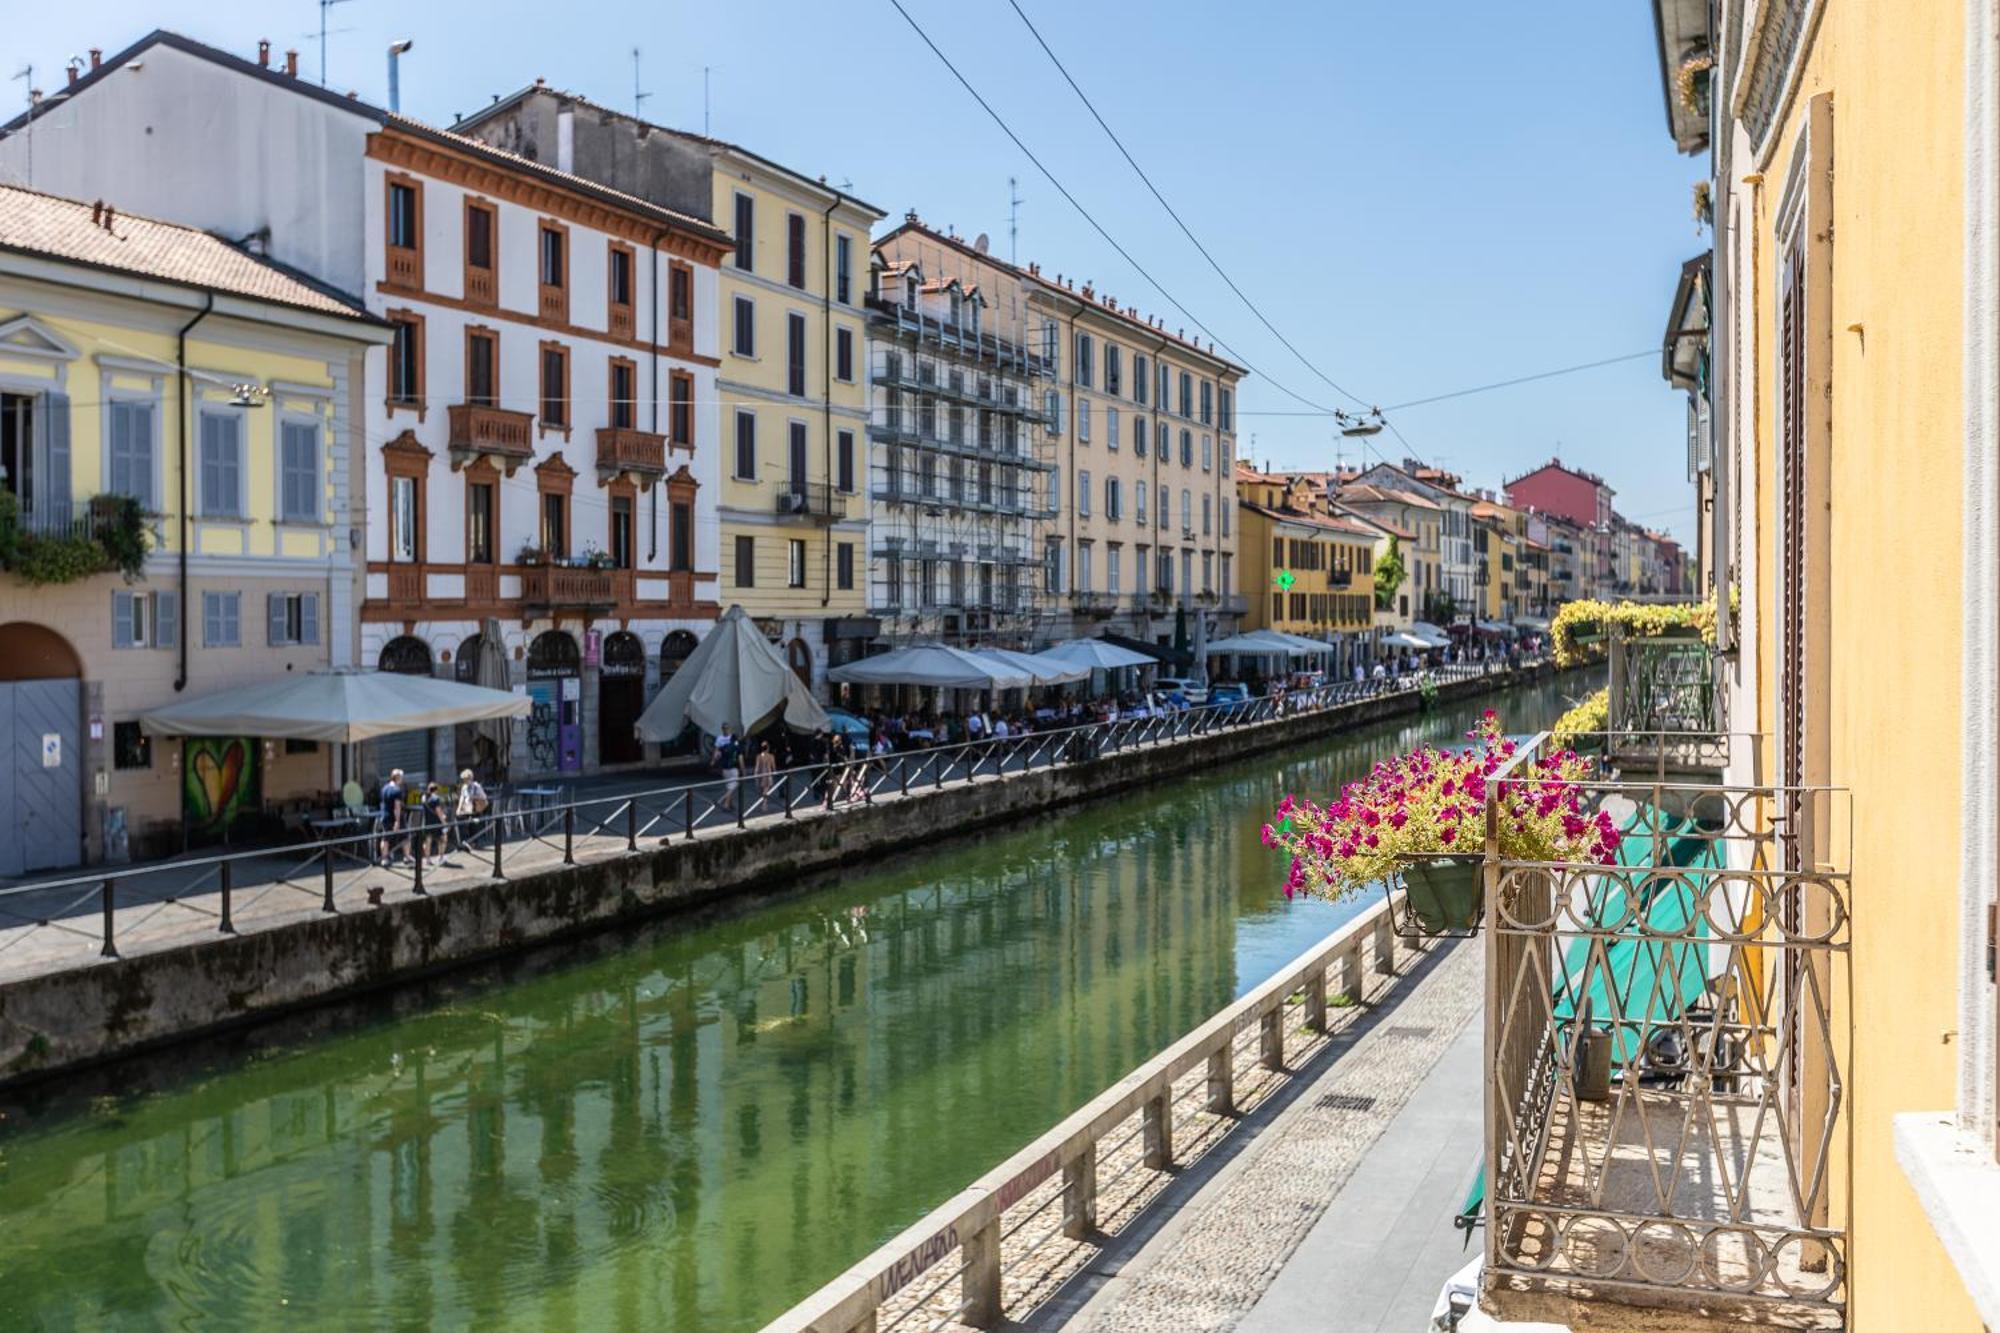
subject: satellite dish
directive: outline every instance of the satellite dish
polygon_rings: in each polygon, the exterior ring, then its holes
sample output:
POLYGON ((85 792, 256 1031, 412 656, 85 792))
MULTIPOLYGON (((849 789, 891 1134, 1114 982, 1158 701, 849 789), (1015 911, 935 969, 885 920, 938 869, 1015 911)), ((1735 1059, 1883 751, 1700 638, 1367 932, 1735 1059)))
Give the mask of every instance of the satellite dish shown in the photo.
POLYGON ((979 254, 988 254, 990 243, 988 235, 982 231, 976 238, 972 246, 979 254))

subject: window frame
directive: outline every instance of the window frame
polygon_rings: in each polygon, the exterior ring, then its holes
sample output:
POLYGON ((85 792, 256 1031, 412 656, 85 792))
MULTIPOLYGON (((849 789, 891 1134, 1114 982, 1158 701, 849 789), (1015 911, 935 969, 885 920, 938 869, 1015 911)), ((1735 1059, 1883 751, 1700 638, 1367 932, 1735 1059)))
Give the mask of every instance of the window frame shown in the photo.
POLYGON ((695 377, 689 372, 675 370, 668 373, 669 386, 668 441, 669 447, 681 447, 692 453, 695 447, 694 403, 695 399, 695 377))
POLYGON ((734 193, 734 236, 735 246, 733 260, 737 270, 748 273, 754 272, 755 222, 756 201, 753 195, 739 190, 734 193))
POLYGON ((570 323, 570 293, 574 271, 574 257, 569 226, 553 218, 543 217, 538 219, 536 265, 540 319, 566 325, 570 323), (552 237, 555 241, 555 278, 550 280, 550 255, 549 242, 552 237))
POLYGON ((498 330, 486 325, 468 324, 465 328, 463 383, 464 402, 470 406, 501 407, 500 387, 501 383, 501 338, 498 330), (482 395, 475 393, 473 368, 475 363, 474 342, 484 343, 490 348, 488 392, 482 395))
POLYGON ((249 460, 248 421, 243 411, 217 402, 198 402, 196 406, 196 518, 201 520, 246 521, 249 517, 248 494, 248 464, 249 460), (207 462, 205 456, 205 424, 210 420, 228 422, 235 428, 234 495, 232 507, 221 510, 213 506, 207 480, 207 462))
POLYGON ((325 433, 327 423, 318 415, 294 410, 279 413, 275 426, 274 472, 275 476, 274 513, 279 524, 318 527, 324 522, 324 482, 322 461, 326 446, 325 433), (289 443, 288 432, 301 428, 311 432, 311 470, 306 484, 311 503, 308 513, 293 511, 288 502, 289 483, 295 479, 287 456, 289 443))
POLYGON ((735 480, 753 482, 757 481, 758 450, 757 433, 757 415, 753 408, 739 407, 734 414, 734 429, 732 434, 731 477, 735 480), (746 444, 748 451, 749 471, 743 471, 746 444))
POLYGON ((788 538, 787 557, 787 587, 791 589, 802 589, 807 586, 808 568, 807 542, 801 538, 788 538))
POLYGON ((466 196, 463 203, 462 236, 463 297, 468 304, 485 308, 497 308, 499 296, 499 211, 497 205, 483 198, 466 196), (487 265, 475 263, 473 256, 473 217, 475 213, 483 215, 486 220, 487 265), (484 274, 476 279, 474 274, 484 274))
POLYGON ((414 411, 420 423, 427 414, 427 341, 425 316, 417 311, 405 308, 385 310, 383 318, 399 331, 408 330, 414 385, 400 386, 414 391, 398 394, 402 358, 399 354, 398 339, 394 338, 385 350, 387 373, 385 377, 385 415, 391 416, 398 411, 414 411))
POLYGON ((567 345, 557 339, 543 339, 538 346, 537 369, 537 425, 540 434, 559 433, 567 442, 574 427, 573 358, 567 345), (558 357, 561 370, 561 395, 555 401, 560 403, 562 415, 552 420, 547 410, 552 400, 549 395, 549 359, 551 355, 558 357))
POLYGON ((635 247, 628 243, 614 240, 607 243, 606 272, 607 330, 613 338, 629 339, 634 336, 638 279, 635 247), (622 259, 626 276, 626 297, 622 302, 617 299, 617 276, 622 259))
POLYGON ((421 291, 424 287, 424 180, 403 172, 384 172, 384 194, 383 237, 385 248, 384 284, 396 290, 421 291), (410 222, 411 234, 410 243, 406 245, 397 241, 395 197, 398 189, 408 190, 411 198, 410 222), (400 251, 404 263, 399 267, 394 259, 400 251), (408 280, 401 277, 406 271, 408 280))
POLYGON ((608 358, 606 363, 607 387, 607 423, 614 429, 639 430, 639 384, 637 363, 633 358, 614 356, 608 358), (618 394, 618 377, 621 370, 629 377, 629 395, 622 400, 618 394), (620 402, 624 405, 626 420, 620 421, 620 402))
POLYGON ((731 354, 744 359, 756 360, 756 303, 751 297, 739 294, 733 297, 732 307, 731 354))

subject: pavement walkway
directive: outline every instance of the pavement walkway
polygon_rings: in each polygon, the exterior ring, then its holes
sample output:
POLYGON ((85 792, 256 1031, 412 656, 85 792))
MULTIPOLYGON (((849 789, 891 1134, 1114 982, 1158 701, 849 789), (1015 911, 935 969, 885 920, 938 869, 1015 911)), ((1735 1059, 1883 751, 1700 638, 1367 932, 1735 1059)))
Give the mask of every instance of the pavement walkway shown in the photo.
POLYGON ((1481 1142, 1480 1052, 1483 963, 1478 944, 1459 942, 1350 1049, 1339 1052, 1231 1162, 1208 1181, 1135 1253, 1105 1263, 1090 1279, 1096 1290, 1059 1324, 1086 1333, 1123 1333, 1127 1330, 1422 1330, 1443 1281, 1465 1263, 1464 1236, 1450 1225, 1470 1181, 1481 1142))

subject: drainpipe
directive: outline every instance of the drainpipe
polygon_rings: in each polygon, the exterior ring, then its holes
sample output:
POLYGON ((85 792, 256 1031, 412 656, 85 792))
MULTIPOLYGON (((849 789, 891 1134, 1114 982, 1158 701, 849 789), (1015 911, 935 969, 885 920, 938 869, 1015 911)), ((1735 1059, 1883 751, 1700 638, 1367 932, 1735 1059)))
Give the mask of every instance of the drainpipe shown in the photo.
POLYGON ((188 622, 189 544, 189 422, 194 406, 190 397, 190 379, 187 363, 187 334, 214 310, 214 292, 206 293, 204 308, 178 330, 176 359, 180 400, 177 414, 178 460, 178 592, 177 619, 178 671, 173 687, 176 692, 185 691, 189 678, 188 622))
MULTIPOLYGON (((822 216, 823 250, 823 437, 824 474, 830 497, 834 489, 833 454, 833 416, 831 400, 833 377, 833 354, 834 332, 831 322, 833 276, 833 238, 831 230, 831 215, 844 198, 837 191, 822 216)), ((823 543, 823 610, 831 606, 833 529, 830 521, 823 543)))
MULTIPOLYGON (((665 228, 655 234, 650 243, 652 273, 650 283, 651 327, 650 378, 650 423, 653 433, 658 434, 660 421, 658 388, 659 372, 659 320, 660 306, 658 281, 659 243, 669 233, 665 228)), ((647 560, 650 564, 657 559, 659 493, 664 484, 664 475, 653 484, 647 560)), ((664 458, 670 459, 672 451, 669 447, 664 452, 664 458)))

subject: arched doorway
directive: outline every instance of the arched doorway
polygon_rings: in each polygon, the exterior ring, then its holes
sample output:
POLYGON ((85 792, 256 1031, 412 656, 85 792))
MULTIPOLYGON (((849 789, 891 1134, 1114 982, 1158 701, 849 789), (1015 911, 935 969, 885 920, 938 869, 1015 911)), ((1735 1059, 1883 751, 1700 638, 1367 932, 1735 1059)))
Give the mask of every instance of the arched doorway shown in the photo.
MULTIPOLYGON (((431 779, 432 755, 432 733, 427 729, 381 736, 373 743, 378 787, 393 769, 404 770, 406 789, 431 779)), ((378 669, 386 673, 428 676, 433 673, 432 655, 428 644, 421 639, 407 635, 394 638, 384 645, 378 657, 378 669)))
POLYGON ((531 704, 526 733, 529 765, 533 771, 577 772, 582 768, 580 711, 581 655, 575 638, 563 630, 549 630, 537 636, 529 645, 526 664, 527 686, 531 704))
MULTIPOLYGON (((505 771, 507 759, 497 738, 507 732, 505 721, 496 723, 460 723, 454 729, 454 780, 457 771, 471 770, 479 781, 490 785, 501 780, 505 771)), ((480 686, 481 657, 485 649, 484 633, 474 633, 463 640, 457 650, 453 665, 456 682, 480 686)))
POLYGON ((633 729, 644 706, 644 682, 646 658, 643 642, 633 633, 621 631, 610 634, 603 643, 600 671, 598 709, 600 762, 604 764, 640 763, 644 756, 643 745, 633 729))
POLYGON ((787 661, 793 672, 809 690, 813 684, 812 675, 813 664, 810 647, 802 638, 794 637, 788 644, 786 650, 787 661))
POLYGON ((80 745, 81 661, 67 640, 52 629, 28 621, 0 625, 0 877, 79 865, 83 858, 83 758, 80 745))

